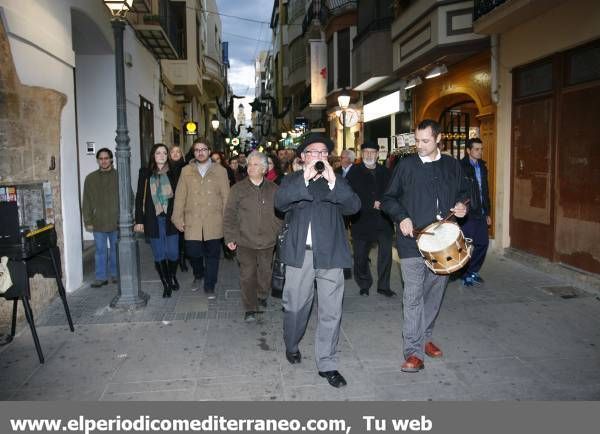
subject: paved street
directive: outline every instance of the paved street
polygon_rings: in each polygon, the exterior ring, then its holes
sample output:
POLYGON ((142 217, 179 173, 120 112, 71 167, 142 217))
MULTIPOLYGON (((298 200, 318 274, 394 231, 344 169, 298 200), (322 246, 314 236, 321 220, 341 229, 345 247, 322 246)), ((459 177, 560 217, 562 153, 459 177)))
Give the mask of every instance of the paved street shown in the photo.
MULTIPOLYGON (((377 294, 360 298, 355 282, 347 280, 340 343, 340 369, 350 384, 344 389, 334 389, 317 375, 313 357, 314 317, 300 348, 304 356, 301 365, 290 365, 284 357, 280 301, 271 300, 259 323, 244 324, 238 282, 239 271, 235 262, 222 260, 216 300, 208 301, 204 294, 190 292, 191 273, 179 273, 182 289, 170 299, 161 298, 162 289, 153 267, 149 247, 141 242, 143 287, 151 296, 148 307, 136 312, 113 311, 107 306, 117 290, 114 284, 97 289, 86 286, 68 296, 76 331, 69 333, 62 306, 57 300, 37 319, 38 331, 47 362, 40 366, 26 323, 13 343, 0 348, 0 400, 462 400, 600 400, 600 300, 597 295, 579 291, 575 298, 563 298, 551 292, 566 285, 561 280, 502 257, 490 256, 481 274, 488 280, 482 287, 463 288, 458 280, 449 285, 433 338, 445 352, 443 359, 427 359, 425 371, 415 374, 401 373, 401 297, 389 299, 377 294)), ((392 272, 393 288, 402 292, 397 261, 392 272)))

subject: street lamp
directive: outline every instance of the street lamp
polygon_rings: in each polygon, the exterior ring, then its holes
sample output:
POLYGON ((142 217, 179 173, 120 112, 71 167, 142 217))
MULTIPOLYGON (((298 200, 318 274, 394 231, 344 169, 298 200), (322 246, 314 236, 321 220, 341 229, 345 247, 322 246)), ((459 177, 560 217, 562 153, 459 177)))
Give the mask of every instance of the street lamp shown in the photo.
POLYGON ((211 123, 212 127, 215 132, 218 130, 220 123, 221 122, 217 119, 216 115, 214 115, 211 121, 211 123))
POLYGON ((217 117, 216 115, 213 115, 211 122, 211 123, 214 133, 215 149, 220 151, 221 147, 217 145, 217 133, 219 128, 220 122, 217 117))
POLYGON ((343 150, 347 149, 346 148, 346 111, 349 106, 350 100, 350 95, 345 89, 339 94, 338 98, 338 103, 342 111, 341 116, 342 114, 342 124, 343 128, 342 132, 343 140, 343 150))
POLYGON ((111 307, 128 309, 143 307, 147 304, 148 295, 140 290, 140 272, 138 246, 133 231, 131 176, 130 167, 131 149, 129 145, 130 140, 128 134, 126 111, 124 64, 123 45, 124 31, 126 23, 125 15, 132 5, 133 0, 104 0, 105 5, 110 9, 112 16, 111 22, 113 30, 115 43, 117 130, 116 128, 116 150, 119 192, 119 226, 118 255, 119 293, 110 303, 111 307))

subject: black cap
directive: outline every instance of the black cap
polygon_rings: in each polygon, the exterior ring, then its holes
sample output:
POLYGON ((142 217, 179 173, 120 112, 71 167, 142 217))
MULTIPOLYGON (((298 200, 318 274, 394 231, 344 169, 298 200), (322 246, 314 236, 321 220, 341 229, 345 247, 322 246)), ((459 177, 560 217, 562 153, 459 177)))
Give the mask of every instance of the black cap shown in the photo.
POLYGON ((316 143, 321 143, 325 144, 330 154, 333 151, 334 147, 333 141, 327 136, 323 134, 319 133, 308 133, 304 138, 302 142, 296 150, 297 154, 299 155, 303 152, 305 148, 311 144, 316 143))
POLYGON ((361 145, 361 149, 372 149, 379 150, 379 146, 375 143, 371 141, 366 141, 361 145))

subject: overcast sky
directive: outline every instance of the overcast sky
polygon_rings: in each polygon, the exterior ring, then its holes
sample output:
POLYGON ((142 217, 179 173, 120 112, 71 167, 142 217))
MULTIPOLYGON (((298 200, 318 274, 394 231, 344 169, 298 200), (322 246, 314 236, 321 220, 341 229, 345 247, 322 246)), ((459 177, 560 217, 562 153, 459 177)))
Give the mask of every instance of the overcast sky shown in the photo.
MULTIPOLYGON (((235 94, 248 97, 244 100, 235 100, 236 107, 241 101, 245 106, 248 123, 250 111, 248 104, 254 99, 255 76, 254 69, 255 58, 261 50, 266 50, 270 48, 271 30, 269 26, 274 0, 217 0, 218 11, 221 15, 222 29, 222 41, 229 41, 229 52, 230 68, 228 74, 228 80, 235 94), (244 19, 229 17, 224 15, 239 17, 244 19), (260 21, 265 23, 253 22, 260 21)), ((234 112, 237 113, 237 106, 234 112)))

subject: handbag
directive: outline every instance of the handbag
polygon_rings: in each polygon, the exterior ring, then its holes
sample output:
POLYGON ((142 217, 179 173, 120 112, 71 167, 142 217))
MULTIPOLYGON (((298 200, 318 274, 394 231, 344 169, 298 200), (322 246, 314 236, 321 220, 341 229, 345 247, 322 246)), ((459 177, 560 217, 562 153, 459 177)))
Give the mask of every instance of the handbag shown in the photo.
POLYGON ((8 261, 8 257, 3 256, 0 261, 0 294, 4 293, 13 286, 13 284, 9 270, 7 265, 8 261))
POLYGON ((286 265, 280 259, 280 250, 285 240, 285 237, 289 228, 288 224, 285 223, 277 237, 277 241, 272 266, 271 286, 272 290, 271 297, 278 298, 282 298, 283 290, 285 283, 285 279, 286 265))

